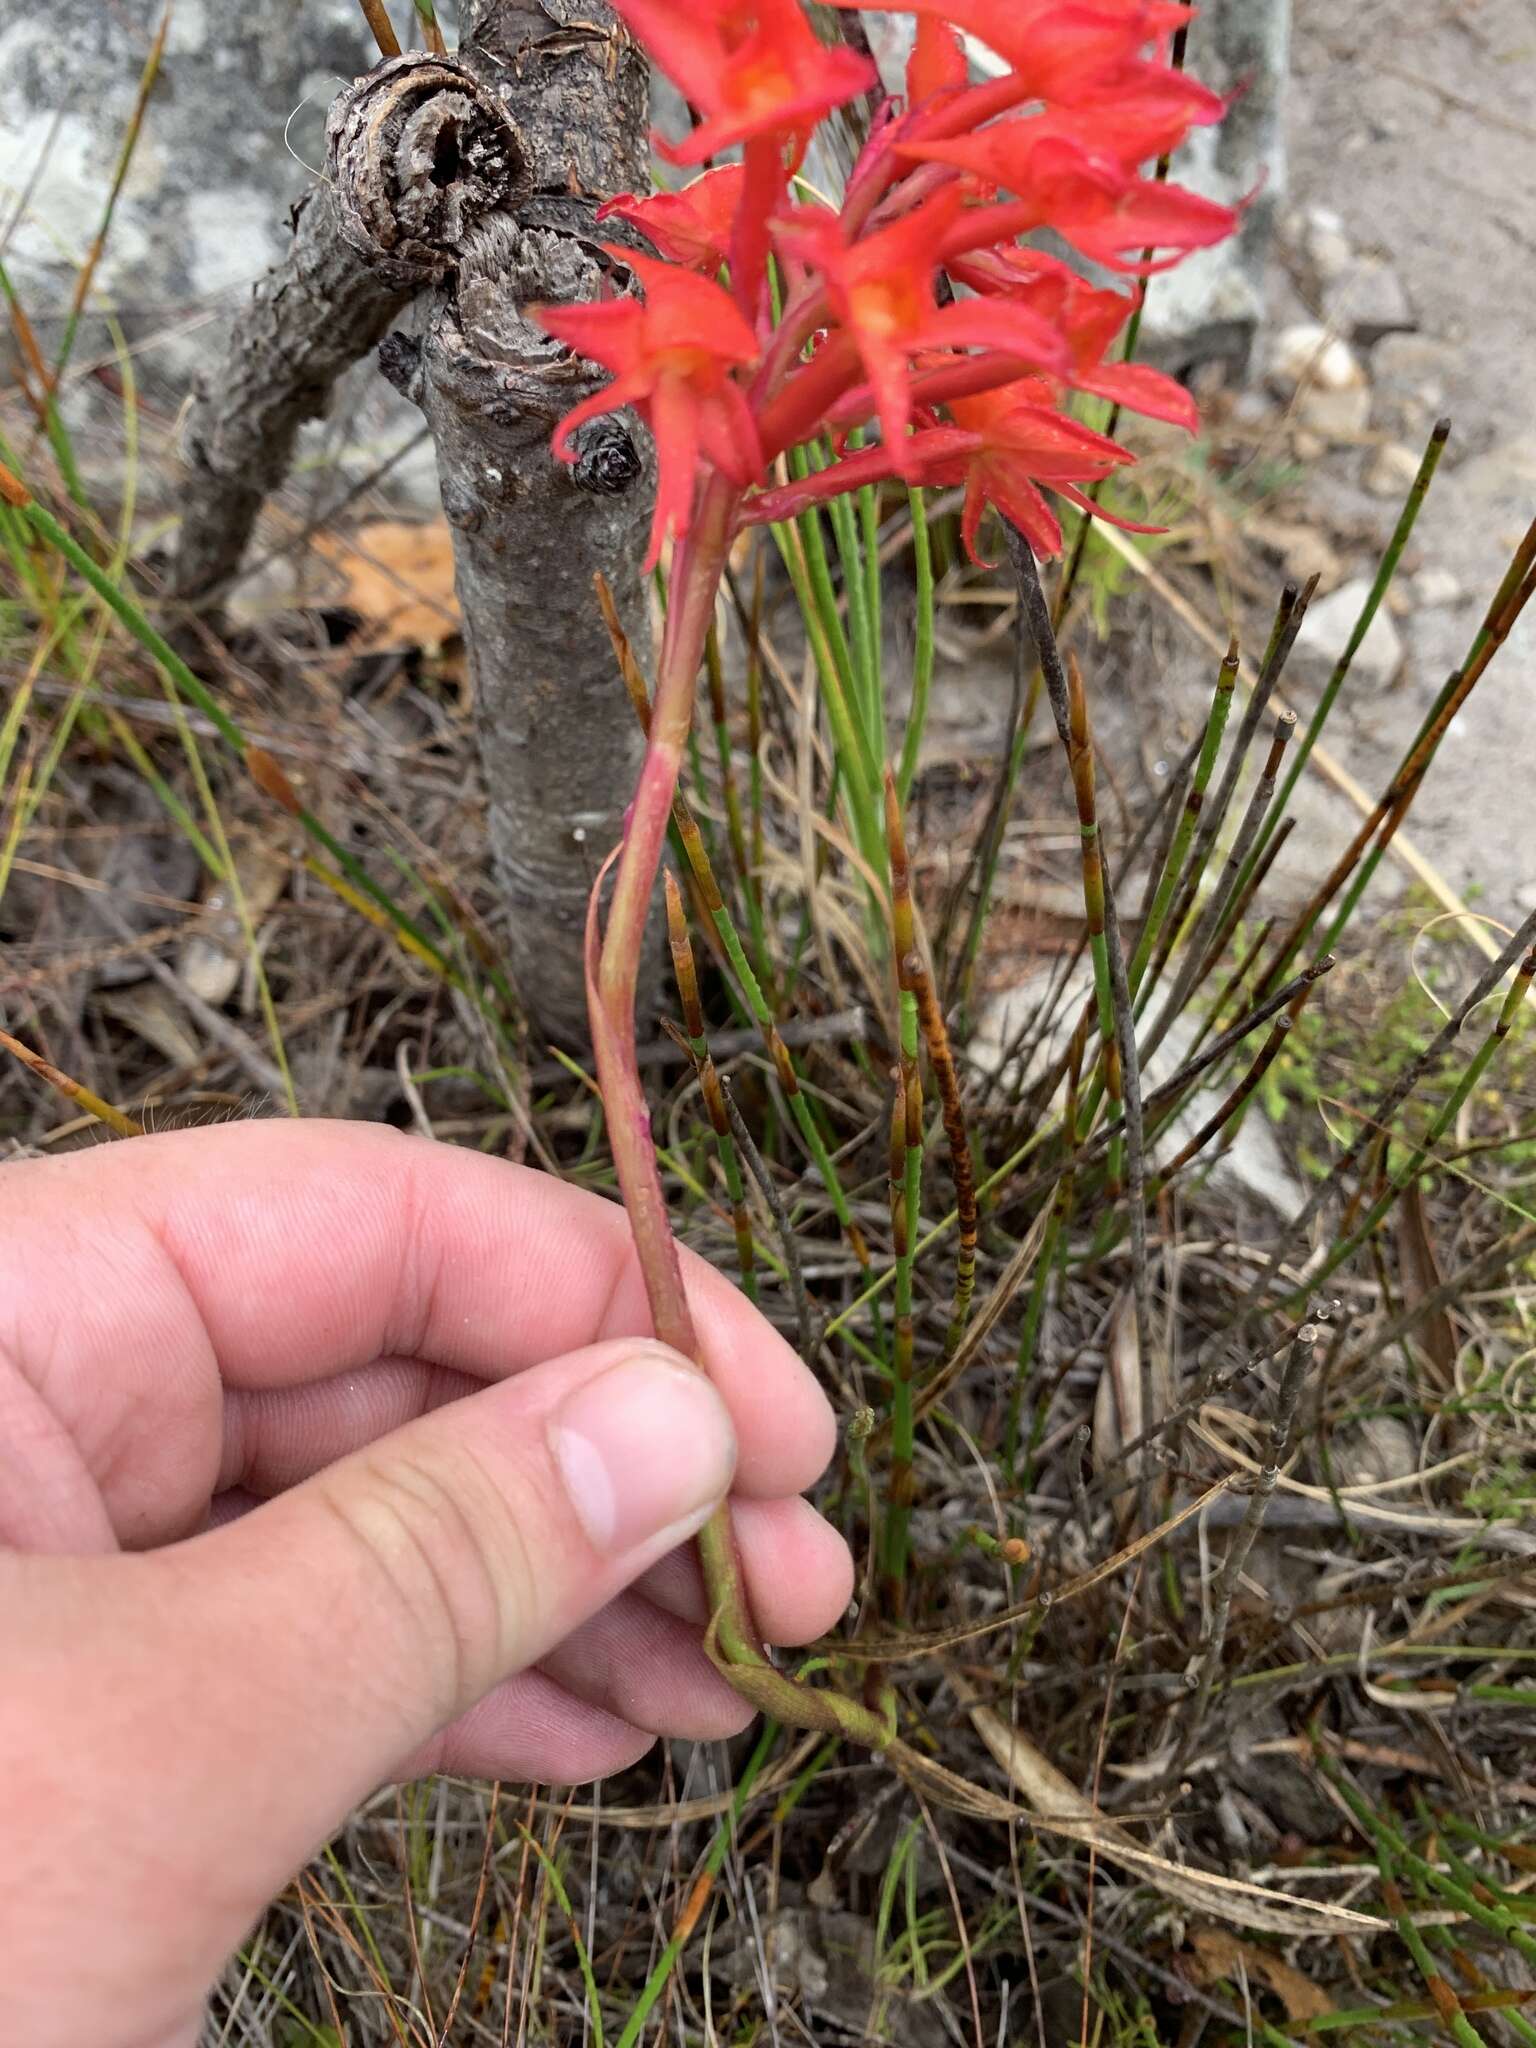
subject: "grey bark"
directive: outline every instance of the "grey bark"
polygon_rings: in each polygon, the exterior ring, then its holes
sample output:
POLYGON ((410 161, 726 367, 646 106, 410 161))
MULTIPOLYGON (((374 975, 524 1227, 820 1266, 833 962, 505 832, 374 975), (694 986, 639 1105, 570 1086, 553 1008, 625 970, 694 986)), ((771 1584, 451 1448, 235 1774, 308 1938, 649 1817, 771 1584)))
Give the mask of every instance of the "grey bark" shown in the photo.
MULTIPOLYGON (((554 1036, 579 1043, 587 1035, 581 936, 589 890, 601 859, 618 838, 643 748, 593 595, 593 573, 604 572, 634 644, 645 647, 646 615, 640 573, 650 509, 653 459, 637 428, 603 418, 581 430, 574 468, 552 458, 549 436, 561 415, 604 381, 525 317, 531 302, 586 300, 629 279, 600 246, 615 238, 593 221, 601 199, 643 184, 647 165, 647 77, 643 58, 606 8, 584 0, 516 1, 480 9, 463 50, 481 100, 510 110, 522 156, 518 192, 463 229, 452 266, 422 302, 418 332, 386 341, 380 360, 391 381, 422 407, 434 440, 474 687, 490 845, 507 910, 512 976, 540 1025, 554 1036)), ((341 186, 348 233, 360 231, 350 173, 341 186)))
POLYGON ((602 0, 487 0, 464 10, 464 43, 453 58, 411 54, 382 64, 337 101, 328 126, 332 178, 297 215, 294 250, 259 286, 221 369, 202 383, 186 434, 191 474, 173 589, 185 599, 211 595, 236 569, 263 498, 284 475, 299 424, 322 410, 333 380, 381 339, 380 368, 423 412, 433 435, 472 676, 492 855, 506 905, 512 975, 538 1026, 569 1043, 587 1035, 581 937, 587 895, 600 860, 618 837, 643 748, 593 596, 594 571, 605 574, 635 645, 647 644, 641 574, 653 479, 653 455, 638 426, 600 419, 581 432, 574 468, 553 460, 549 437, 561 414, 604 381, 524 317, 530 302, 583 300, 632 281, 601 245, 624 237, 596 226, 597 205, 618 190, 643 189, 648 171, 646 64, 602 0), (413 333, 385 334, 414 297, 419 314, 413 333))

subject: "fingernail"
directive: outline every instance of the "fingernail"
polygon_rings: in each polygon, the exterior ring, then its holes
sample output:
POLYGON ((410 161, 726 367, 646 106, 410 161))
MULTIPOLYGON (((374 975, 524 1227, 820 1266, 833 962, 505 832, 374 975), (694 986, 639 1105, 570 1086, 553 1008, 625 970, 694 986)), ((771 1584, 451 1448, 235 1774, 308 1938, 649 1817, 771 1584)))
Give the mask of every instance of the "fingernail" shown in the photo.
POLYGON ((665 1532, 679 1542, 697 1530, 728 1491, 735 1465, 735 1438, 723 1402, 704 1374, 661 1346, 644 1347, 570 1394, 550 1421, 550 1444, 573 1507, 595 1550, 621 1556, 665 1532))

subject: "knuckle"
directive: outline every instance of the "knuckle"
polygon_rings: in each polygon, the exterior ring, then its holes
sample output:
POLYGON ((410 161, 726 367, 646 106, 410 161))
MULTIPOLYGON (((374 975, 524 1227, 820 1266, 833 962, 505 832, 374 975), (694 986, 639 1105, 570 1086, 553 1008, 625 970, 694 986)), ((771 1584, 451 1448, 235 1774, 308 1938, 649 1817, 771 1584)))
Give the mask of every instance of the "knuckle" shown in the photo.
POLYGON ((427 1458, 396 1450, 388 1458, 364 1459, 357 1485, 333 1489, 329 1500, 384 1582, 384 1599, 403 1628, 411 1656, 425 1658, 445 1700, 444 1719, 481 1697, 509 1670, 522 1635, 527 1602, 526 1558, 520 1529, 501 1501, 487 1497, 487 1482, 471 1463, 457 1459, 448 1470, 427 1458))

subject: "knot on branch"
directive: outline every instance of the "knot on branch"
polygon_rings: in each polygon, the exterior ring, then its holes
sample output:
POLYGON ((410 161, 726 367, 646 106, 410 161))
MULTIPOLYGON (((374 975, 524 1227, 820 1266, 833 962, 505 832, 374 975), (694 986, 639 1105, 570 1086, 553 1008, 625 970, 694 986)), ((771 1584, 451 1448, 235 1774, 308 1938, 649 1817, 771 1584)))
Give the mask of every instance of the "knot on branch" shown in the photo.
POLYGON ((458 58, 417 52, 386 60, 335 100, 327 125, 328 147, 345 240, 404 286, 429 282, 455 266, 466 237, 481 220, 521 199, 528 183, 526 150, 497 92, 458 58))

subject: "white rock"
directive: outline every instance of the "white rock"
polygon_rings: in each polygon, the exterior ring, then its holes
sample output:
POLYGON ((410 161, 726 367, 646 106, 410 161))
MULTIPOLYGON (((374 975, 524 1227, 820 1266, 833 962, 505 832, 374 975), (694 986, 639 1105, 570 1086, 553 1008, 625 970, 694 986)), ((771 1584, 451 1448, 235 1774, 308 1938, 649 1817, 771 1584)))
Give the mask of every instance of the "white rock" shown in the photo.
POLYGON ((1448 570, 1431 567, 1419 572, 1412 580, 1410 588, 1415 605, 1425 608, 1451 606, 1461 601, 1465 594, 1463 587, 1458 578, 1448 570))
POLYGON ((1272 382, 1287 394, 1305 383, 1324 391, 1343 391, 1365 386, 1364 372, 1347 341, 1317 322, 1302 322, 1286 327, 1276 336, 1271 349, 1269 375, 1272 382))
POLYGON ((1396 499, 1402 498, 1415 479, 1421 462, 1421 455, 1402 443, 1389 442, 1380 447, 1371 458, 1362 479, 1365 489, 1375 496, 1396 499))
POLYGON ((1330 443, 1356 444, 1367 432, 1371 415, 1371 394, 1369 388, 1362 384, 1343 388, 1325 388, 1315 385, 1305 386, 1296 398, 1297 417, 1311 433, 1330 443))
MULTIPOLYGON (((1301 1213, 1308 1196, 1287 1165, 1271 1125, 1258 1108, 1252 1104, 1228 1150, 1221 1152, 1221 1139, 1213 1139, 1203 1159, 1189 1168, 1192 1175, 1208 1167, 1212 1189, 1247 1193, 1288 1221, 1301 1213)), ((1198 1090, 1176 1117, 1156 1149, 1156 1163, 1165 1163, 1221 1106, 1227 1086, 1198 1090)), ((1182 1020, 1172 1028, 1143 1078, 1146 1087, 1174 1073, 1187 1055, 1193 1028, 1182 1020)))
MULTIPOLYGON (((1355 624, 1370 587, 1370 579, 1359 576, 1311 605, 1295 642, 1292 661, 1305 675, 1325 676, 1332 670, 1355 624)), ((1351 663, 1351 675, 1360 686, 1384 688, 1396 679, 1404 659, 1404 643, 1385 606, 1378 611, 1351 663)))
POLYGON ((1305 253, 1318 279, 1325 283, 1344 275, 1352 266, 1353 254, 1340 214, 1330 208, 1316 205, 1307 211, 1302 236, 1305 253))

